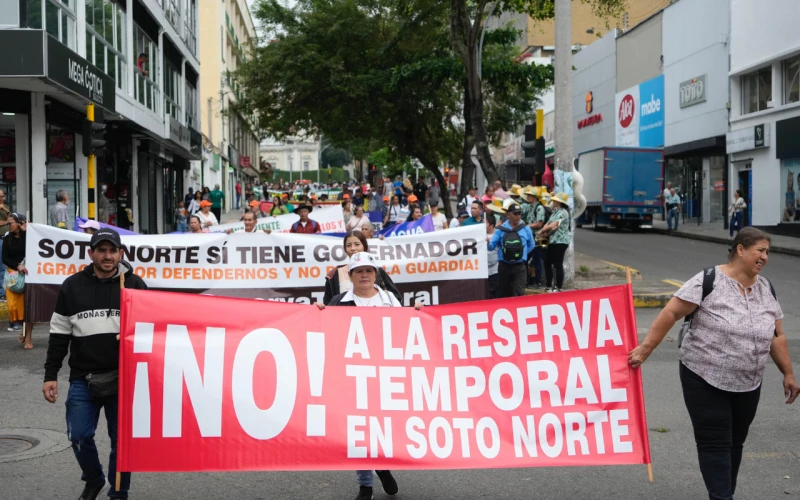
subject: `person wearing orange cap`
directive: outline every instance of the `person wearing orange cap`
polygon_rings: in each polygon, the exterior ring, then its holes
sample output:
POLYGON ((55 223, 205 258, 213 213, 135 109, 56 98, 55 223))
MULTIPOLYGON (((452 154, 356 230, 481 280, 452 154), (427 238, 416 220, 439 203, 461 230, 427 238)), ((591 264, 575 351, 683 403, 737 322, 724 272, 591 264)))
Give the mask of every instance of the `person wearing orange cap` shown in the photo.
POLYGON ((211 212, 212 202, 207 200, 203 200, 200 204, 201 208, 200 212, 196 214, 200 219, 202 227, 206 228, 219 224, 217 219, 213 212, 211 212))
POLYGON ((294 213, 295 209, 295 207, 290 201, 290 197, 289 193, 283 193, 282 198, 282 200, 286 209, 288 213, 294 213))

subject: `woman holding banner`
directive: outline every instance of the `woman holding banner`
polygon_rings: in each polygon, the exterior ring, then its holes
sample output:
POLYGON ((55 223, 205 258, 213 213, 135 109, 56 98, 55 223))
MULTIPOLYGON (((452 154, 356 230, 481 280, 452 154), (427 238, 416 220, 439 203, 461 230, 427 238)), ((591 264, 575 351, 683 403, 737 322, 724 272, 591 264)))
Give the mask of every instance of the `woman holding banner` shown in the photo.
MULTIPOLYGON (((328 305, 333 306, 383 307, 402 307, 401 303, 395 295, 382 288, 378 282, 383 271, 374 257, 366 251, 360 251, 352 255, 349 262, 348 272, 353 288, 346 292, 337 294, 328 305)), ((357 470, 357 476, 359 487, 359 493, 355 500, 373 500, 373 472, 369 470, 357 470)), ((380 479, 384 490, 388 495, 395 495, 398 491, 398 484, 389 470, 378 470, 374 471, 380 479)), ((326 306, 318 302, 317 305, 320 310, 324 310, 326 306)), ((416 304, 416 310, 421 309, 421 304, 416 304)))
POLYGON ((200 204, 201 206, 201 211, 195 214, 201 221, 201 225, 205 228, 213 226, 219 224, 219 223, 214 213, 210 211, 212 204, 210 201, 203 200, 200 204))
POLYGON ((384 218, 384 223, 383 227, 388 228, 398 223, 402 220, 401 218, 402 207, 400 204, 400 197, 396 195, 392 197, 391 204, 388 208, 387 212, 384 218))
MULTIPOLYGON (((323 304, 328 305, 331 301, 333 297, 347 291, 352 290, 353 286, 347 264, 343 264, 331 270, 326 276, 323 304)), ((343 240, 345 252, 349 259, 358 252, 369 252, 367 238, 359 231, 349 231, 345 236, 343 240)), ((378 274, 378 285, 387 290, 401 302, 402 296, 384 269, 380 268, 378 274)))
POLYGON ((363 206, 356 206, 355 210, 353 215, 347 223, 347 229, 351 231, 361 231, 361 230, 365 224, 369 224, 370 221, 368 217, 364 214, 364 210, 363 206))
POLYGON ((288 210, 283 204, 279 196, 273 196, 273 204, 269 211, 268 215, 272 217, 282 215, 288 214, 288 210))
POLYGON ((686 406, 693 426, 701 472, 711 500, 732 500, 735 492, 744 443, 757 410, 764 373, 769 356, 783 374, 783 387, 787 405, 794 402, 800 390, 795 378, 786 339, 782 326, 783 312, 768 278, 759 275, 769 260, 770 237, 758 229, 748 227, 741 230, 733 241, 727 263, 705 270, 686 282, 657 317, 644 341, 628 354, 631 367, 639 367, 662 341, 677 321, 686 318, 678 340, 680 351, 679 373, 686 406))
POLYGON ((4 239, 2 249, 2 260, 7 269, 4 282, 6 286, 6 297, 9 315, 10 325, 9 331, 22 331, 24 323, 24 332, 19 335, 19 341, 26 350, 33 349, 32 338, 32 332, 33 322, 24 322, 25 314, 25 291, 15 292, 8 288, 10 282, 8 272, 27 275, 28 271, 24 265, 26 254, 26 218, 22 215, 14 212, 8 216, 8 233, 4 239))

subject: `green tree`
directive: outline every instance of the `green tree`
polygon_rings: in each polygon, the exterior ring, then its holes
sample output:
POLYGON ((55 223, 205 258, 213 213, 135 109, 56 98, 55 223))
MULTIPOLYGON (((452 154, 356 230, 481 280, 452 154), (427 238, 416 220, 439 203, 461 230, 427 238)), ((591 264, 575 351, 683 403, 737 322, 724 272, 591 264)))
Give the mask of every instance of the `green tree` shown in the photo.
MULTIPOLYGON (((480 165, 486 178, 491 182, 499 178, 497 169, 493 161, 489 147, 491 142, 487 119, 487 96, 482 79, 483 74, 479 75, 477 55, 479 51, 481 32, 488 14, 492 11, 496 14, 507 12, 524 13, 537 20, 549 19, 554 16, 554 0, 450 0, 450 31, 453 50, 462 62, 466 70, 465 97, 464 108, 469 121, 480 165)), ((602 17, 614 17, 624 9, 625 0, 582 0, 592 4, 596 13, 602 17)), ((482 66, 482 73, 487 69, 485 62, 482 66)))
MULTIPOLYGON (((538 65, 519 63, 520 49, 516 46, 517 30, 505 27, 486 33, 483 49, 482 66, 483 86, 485 90, 485 101, 484 105, 487 139, 491 145, 500 147, 503 133, 515 130, 521 125, 533 121, 539 102, 539 98, 553 83, 553 69, 551 65, 538 65)), ((472 159, 472 151, 475 144, 475 137, 470 117, 471 107, 465 76, 464 81, 464 140, 461 159, 462 171, 460 191, 460 199, 467 195, 467 190, 473 182, 475 165, 472 159)), ((491 183, 494 178, 487 177, 491 183)))
MULTIPOLYGON (((275 41, 257 48, 235 76, 248 91, 238 105, 244 109, 257 110, 261 128, 279 138, 297 129, 318 131, 336 144, 345 145, 358 157, 353 144, 384 144, 400 157, 417 158, 444 186, 444 179, 438 168, 441 160, 460 148, 461 132, 452 117, 460 115, 460 94, 458 80, 452 79, 459 62, 451 58, 447 30, 447 6, 436 0, 300 0, 294 8, 286 8, 276 0, 260 0, 255 9, 255 16, 265 29, 275 31, 275 41)), ((445 209, 451 211, 446 198, 445 209)))
POLYGON ((352 160, 352 156, 348 150, 343 148, 338 148, 334 146, 330 146, 322 152, 321 157, 322 168, 333 167, 343 167, 350 164, 352 160))

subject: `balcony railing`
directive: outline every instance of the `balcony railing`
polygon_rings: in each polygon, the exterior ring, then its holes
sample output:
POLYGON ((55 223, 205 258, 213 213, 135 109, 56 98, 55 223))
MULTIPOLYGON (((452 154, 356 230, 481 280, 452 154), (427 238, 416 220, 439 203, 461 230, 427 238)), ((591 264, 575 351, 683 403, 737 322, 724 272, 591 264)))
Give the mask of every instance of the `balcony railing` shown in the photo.
POLYGON ((159 104, 160 100, 160 91, 157 85, 151 80, 143 75, 141 72, 137 71, 135 77, 134 98, 141 104, 157 115, 160 115, 160 108, 159 104))

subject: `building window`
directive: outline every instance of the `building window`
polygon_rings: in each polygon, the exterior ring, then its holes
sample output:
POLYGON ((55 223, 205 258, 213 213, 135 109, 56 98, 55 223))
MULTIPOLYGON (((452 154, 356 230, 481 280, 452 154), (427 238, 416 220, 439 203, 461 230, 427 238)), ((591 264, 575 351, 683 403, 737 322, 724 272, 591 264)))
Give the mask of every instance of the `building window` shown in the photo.
POLYGON ((157 46, 138 25, 134 25, 134 53, 137 54, 137 69, 135 76, 134 96, 138 101, 141 104, 157 115, 161 114, 160 113, 159 101, 160 97, 160 90, 157 84, 157 64, 156 64, 158 52, 157 46))
POLYGON ((743 101, 742 106, 743 114, 751 113, 767 109, 772 100, 772 67, 766 67, 752 73, 742 76, 742 91, 743 101))
POLYGON ((163 88, 165 100, 165 110, 166 114, 171 116, 180 122, 181 108, 179 101, 179 91, 182 81, 181 73, 172 63, 165 59, 164 62, 164 83, 163 88))
POLYGON ((184 15, 184 26, 183 39, 191 52, 191 53, 196 55, 196 47, 197 43, 196 34, 196 4, 195 0, 182 0, 182 4, 184 15))
MULTIPOLYGON (((45 28, 48 33, 56 39, 73 50, 77 50, 76 46, 77 26, 74 0, 66 0, 62 1, 54 0, 44 0, 43 5, 44 11, 43 16, 45 20, 45 28)), ((38 7, 38 3, 34 2, 34 6, 38 7)))
POLYGON ((800 56, 784 61, 783 65, 784 81, 784 90, 785 94, 784 99, 784 104, 786 104, 800 101, 800 56))
POLYGON ((177 30, 175 31, 180 31, 179 14, 179 10, 177 0, 163 0, 163 7, 165 12, 165 16, 170 23, 177 30))
POLYGON ((125 44, 125 11, 117 4, 109 0, 86 0, 86 58, 101 70, 114 79, 119 89, 126 89, 127 73, 127 68, 125 44))
POLYGON ((199 128, 199 123, 197 109, 197 89, 187 81, 186 84, 186 100, 185 107, 186 105, 187 126, 197 129, 199 128))
POLYGON ((303 164, 303 170, 305 171, 309 171, 310 167, 309 168, 309 163, 308 161, 304 161, 303 164))

